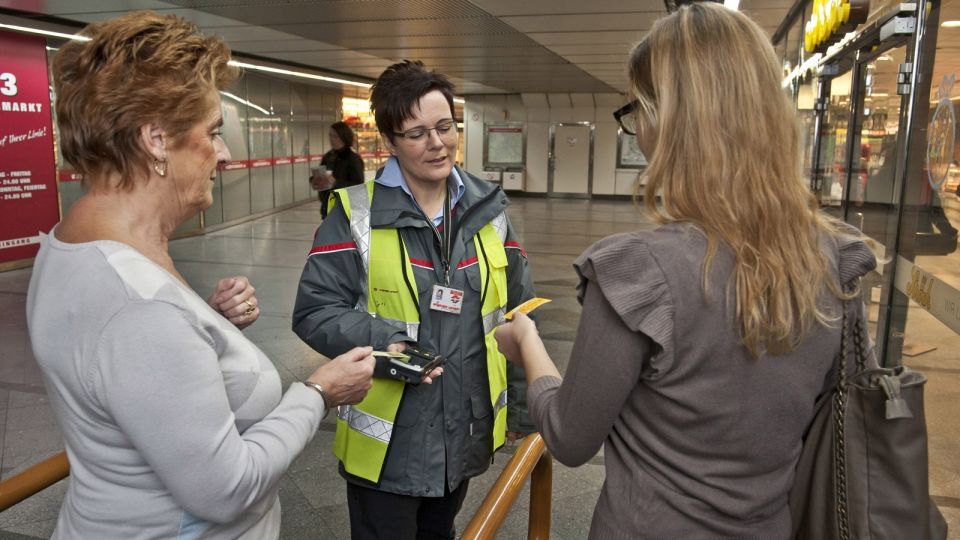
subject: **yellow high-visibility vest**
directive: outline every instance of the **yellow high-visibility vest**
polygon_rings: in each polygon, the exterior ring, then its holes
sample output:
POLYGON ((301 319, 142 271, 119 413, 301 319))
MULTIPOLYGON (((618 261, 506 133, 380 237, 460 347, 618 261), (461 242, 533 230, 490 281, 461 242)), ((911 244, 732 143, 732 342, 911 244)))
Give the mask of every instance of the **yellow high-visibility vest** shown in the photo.
MULTIPOLYGON (((404 244, 398 230, 393 228, 371 229, 370 212, 375 182, 370 182, 336 191, 350 223, 351 234, 362 260, 366 278, 356 309, 376 315, 378 319, 394 325, 416 341, 419 334, 419 306, 411 295, 395 293, 408 290, 408 284, 414 284, 414 295, 417 290, 415 276, 404 244), (404 261, 400 269, 396 262, 400 260, 404 261)), ((404 383, 395 380, 376 378, 364 400, 356 405, 339 407, 334 447, 334 452, 348 473, 375 482, 379 481, 403 392, 404 383)), ((498 350, 493 331, 503 321, 507 303, 507 259, 504 245, 506 234, 506 216, 502 212, 474 236, 480 274, 482 304, 481 310, 484 333, 490 398, 494 416, 492 452, 504 444, 506 428, 507 382, 506 359, 498 350)))

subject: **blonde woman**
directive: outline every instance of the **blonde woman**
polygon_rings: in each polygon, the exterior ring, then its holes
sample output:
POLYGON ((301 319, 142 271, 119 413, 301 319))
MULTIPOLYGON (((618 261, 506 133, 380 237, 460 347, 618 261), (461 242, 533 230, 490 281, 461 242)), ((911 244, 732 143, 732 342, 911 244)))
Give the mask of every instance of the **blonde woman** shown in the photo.
MULTIPOLYGON (((647 210, 662 226, 652 231, 615 235, 594 244, 576 262, 584 313, 564 381, 548 357, 531 321, 523 316, 499 329, 496 337, 506 357, 526 368, 530 413, 555 458, 572 467, 586 462, 604 445, 607 476, 591 524, 590 538, 788 538, 791 526, 787 498, 805 431, 840 345, 840 319, 844 299, 852 297, 857 279, 876 265, 873 254, 851 229, 820 214, 800 175, 800 149, 792 106, 780 88, 781 70, 767 36, 744 15, 711 3, 696 3, 659 20, 631 54, 629 69, 635 101, 617 113, 625 129, 636 131, 640 147, 650 159, 645 197, 647 210)), ((860 302, 851 302, 851 317, 859 316, 860 302)))

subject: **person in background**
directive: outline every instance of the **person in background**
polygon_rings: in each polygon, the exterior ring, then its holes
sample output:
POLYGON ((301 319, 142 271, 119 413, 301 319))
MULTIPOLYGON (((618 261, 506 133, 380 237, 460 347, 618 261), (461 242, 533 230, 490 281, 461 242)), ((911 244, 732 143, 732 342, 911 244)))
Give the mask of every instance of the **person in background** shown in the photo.
POLYGON ((91 25, 80 33, 90 41, 69 41, 53 58, 57 115, 64 158, 82 172, 86 192, 42 241, 28 289, 27 320, 34 354, 42 371, 52 407, 63 432, 72 472, 53 538, 279 538, 280 525, 278 481, 333 406, 361 401, 369 388, 374 364, 370 348, 355 348, 325 364, 283 394, 278 373, 268 358, 240 330, 260 315, 254 289, 244 277, 222 279, 208 302, 202 300, 175 266, 167 245, 177 226, 210 206, 218 164, 231 158, 220 133, 222 118, 219 92, 238 77, 222 39, 202 36, 194 25, 172 15, 138 12, 91 25))
POLYGON ((488 469, 494 451, 519 432, 533 431, 525 415, 523 370, 507 364, 493 340, 492 329, 503 320, 505 311, 534 296, 528 260, 506 215, 507 198, 499 186, 474 177, 454 165, 458 140, 451 82, 443 75, 426 70, 421 62, 404 61, 386 68, 372 88, 371 105, 381 137, 392 155, 376 181, 335 191, 335 204, 320 228, 302 274, 293 313, 293 330, 316 351, 332 356, 364 342, 378 349, 401 351, 413 343, 439 353, 446 358, 444 375, 435 386, 405 385, 396 380, 376 378, 368 397, 359 405, 340 408, 334 450, 347 486, 352 538, 358 539, 454 538, 454 520, 466 495, 469 479, 488 469))
MULTIPOLYGON (((331 149, 325 153, 321 161, 321 173, 325 175, 324 171, 332 171, 331 175, 325 176, 333 176, 332 189, 323 190, 318 193, 321 207, 321 216, 326 219, 329 197, 333 189, 339 189, 364 183, 364 164, 361 156, 354 151, 355 134, 348 124, 342 121, 332 124, 328 135, 330 142, 331 149)), ((326 183, 330 185, 330 179, 326 178, 326 183)))
POLYGON ((686 5, 658 21, 629 56, 633 101, 615 114, 624 130, 634 134, 648 159, 645 207, 660 226, 654 230, 613 235, 593 245, 574 262, 580 278, 581 322, 563 380, 547 354, 532 322, 521 314, 495 332, 506 358, 526 368, 530 414, 555 459, 572 467, 585 463, 604 445, 606 477, 591 523, 590 539, 789 538, 791 528, 788 493, 817 396, 829 387, 829 372, 839 350, 843 305, 849 305, 849 319, 863 324, 862 303, 854 296, 860 277, 876 266, 875 257, 856 230, 821 213, 801 178, 798 128, 792 103, 781 88, 782 70, 766 34, 744 14, 708 2, 686 5))

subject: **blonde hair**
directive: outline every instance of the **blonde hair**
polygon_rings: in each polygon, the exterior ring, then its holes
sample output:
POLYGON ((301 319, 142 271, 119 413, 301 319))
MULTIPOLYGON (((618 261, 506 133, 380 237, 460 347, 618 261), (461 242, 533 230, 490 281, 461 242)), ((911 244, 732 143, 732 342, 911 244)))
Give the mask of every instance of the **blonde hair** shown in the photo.
POLYGON ((690 222, 706 233, 707 251, 701 270, 704 293, 709 292, 709 271, 720 241, 728 245, 735 258, 734 274, 728 286, 735 286, 737 319, 743 344, 755 358, 765 353, 781 354, 795 349, 816 323, 827 325, 838 318, 820 308, 817 302, 826 287, 837 297, 848 298, 835 282, 819 243, 824 233, 838 232, 840 224, 823 214, 801 177, 799 136, 794 108, 781 86, 782 72, 772 46, 760 28, 746 16, 713 3, 695 3, 659 20, 632 52, 628 69, 644 125, 656 133, 656 148, 646 172, 645 206, 657 222, 690 222), (655 204, 658 195, 662 198, 662 209, 655 204))

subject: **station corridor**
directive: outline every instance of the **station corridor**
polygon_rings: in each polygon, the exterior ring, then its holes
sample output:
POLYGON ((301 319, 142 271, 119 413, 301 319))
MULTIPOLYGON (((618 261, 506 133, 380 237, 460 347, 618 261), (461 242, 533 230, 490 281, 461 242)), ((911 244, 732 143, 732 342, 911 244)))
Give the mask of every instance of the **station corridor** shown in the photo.
MULTIPOLYGON (((201 236, 171 241, 170 251, 180 271, 200 294, 207 295, 220 277, 237 274, 248 275, 256 288, 263 314, 245 333, 274 361, 286 387, 293 381, 307 377, 323 359, 291 332, 291 314, 297 283, 319 219, 318 203, 312 202, 201 236)), ((508 211, 528 253, 538 295, 554 300, 538 310, 541 333, 552 357, 563 373, 576 331, 579 314, 572 261, 590 244, 613 233, 653 227, 631 201, 615 201, 516 197, 508 211)), ((42 380, 31 353, 23 315, 31 269, 0 273, 0 308, 5 314, 0 327, 0 477, 6 478, 64 448, 56 421, 47 404, 42 380)), ((349 539, 349 529, 345 486, 331 450, 335 418, 332 414, 281 481, 282 539, 318 538, 349 539)), ((931 493, 949 522, 952 538, 960 538, 960 462, 960 418, 953 412, 960 393, 960 362, 953 347, 945 347, 905 361, 928 374, 927 414, 930 439, 931 493)), ((586 539, 592 513, 604 477, 602 453, 576 470, 554 463, 551 539, 560 540, 586 539)), ((0 538, 47 538, 53 531, 68 479, 0 514, 0 538)), ((499 451, 489 473, 473 480, 456 528, 462 531, 508 459, 512 448, 499 451)), ((508 539, 526 538, 528 491, 524 489, 498 537, 508 539)))

